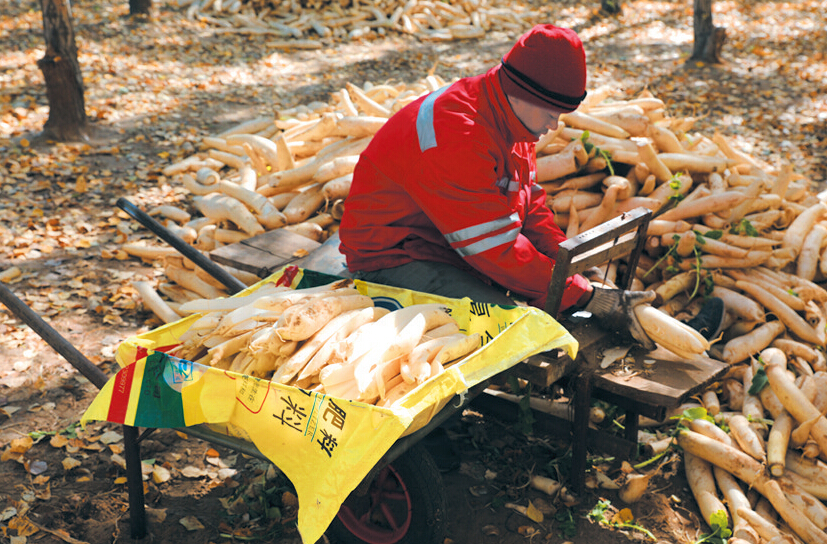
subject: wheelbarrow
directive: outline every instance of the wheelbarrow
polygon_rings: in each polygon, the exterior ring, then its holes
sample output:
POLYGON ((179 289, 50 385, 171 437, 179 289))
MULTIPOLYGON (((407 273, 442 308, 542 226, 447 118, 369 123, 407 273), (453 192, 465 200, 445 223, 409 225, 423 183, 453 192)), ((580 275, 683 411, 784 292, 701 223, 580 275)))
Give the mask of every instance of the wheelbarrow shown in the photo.
MULTIPOLYGON (((441 543, 445 536, 447 506, 440 472, 430 454, 419 441, 464 408, 489 385, 489 379, 483 379, 449 399, 416 430, 402 436, 391 445, 341 505, 326 534, 336 541, 377 543, 441 543)), ((22 321, 28 325, 54 349, 100 389, 108 382, 107 376, 4 286, 0 285, 0 300, 22 321)), ((140 442, 155 429, 145 428, 141 433, 136 426, 124 425, 124 438, 130 513, 131 535, 133 539, 143 539, 147 533, 140 458, 140 442)), ((247 287, 209 259, 177 237, 125 199, 120 199, 118 205, 136 219, 226 286, 232 294, 247 287)), ((272 460, 249 441, 237 439, 201 425, 181 427, 180 432, 265 460, 272 460)), ((328 271, 342 272, 328 267, 328 271)))
MULTIPOLYGON (((487 386, 489 382, 481 382, 463 395, 457 395, 422 428, 396 441, 342 505, 327 533, 336 542, 397 543, 440 543, 444 540, 447 507, 440 472, 430 453, 418 442, 463 408, 487 386)), ((0 282, 0 301, 19 319, 27 325, 93 384, 100 389, 107 383, 109 377, 0 282)), ((154 429, 141 430, 125 424, 123 428, 131 538, 138 540, 147 536, 147 528, 141 468, 140 444, 154 429)), ((216 445, 225 447, 250 456, 269 461, 252 443, 222 434, 202 425, 179 428, 182 432, 216 445)))

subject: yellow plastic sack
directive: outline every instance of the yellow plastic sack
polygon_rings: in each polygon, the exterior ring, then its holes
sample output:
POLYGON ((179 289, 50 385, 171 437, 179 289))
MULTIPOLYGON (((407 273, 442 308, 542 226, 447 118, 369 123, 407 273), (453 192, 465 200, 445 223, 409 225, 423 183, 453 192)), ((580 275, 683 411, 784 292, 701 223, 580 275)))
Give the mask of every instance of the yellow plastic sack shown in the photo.
MULTIPOLYGON (((186 361, 166 354, 199 316, 195 315, 121 342, 115 357, 122 368, 101 390, 80 421, 100 420, 146 428, 175 428, 203 424, 252 443, 288 477, 296 489, 299 501, 298 528, 304 542, 315 543, 330 524, 344 500, 399 438, 424 426, 453 396, 505 370, 534 354, 563 347, 574 359, 578 343, 560 324, 539 309, 474 303, 469 299, 452 299, 359 281, 354 282, 361 293, 371 296, 375 304, 393 309, 414 304, 439 303, 446 305, 464 333, 480 333, 483 345, 473 353, 415 389, 390 409, 332 397, 186 361)), ((248 294, 269 281, 299 289, 326 284, 341 278, 288 266, 238 295, 248 294)))

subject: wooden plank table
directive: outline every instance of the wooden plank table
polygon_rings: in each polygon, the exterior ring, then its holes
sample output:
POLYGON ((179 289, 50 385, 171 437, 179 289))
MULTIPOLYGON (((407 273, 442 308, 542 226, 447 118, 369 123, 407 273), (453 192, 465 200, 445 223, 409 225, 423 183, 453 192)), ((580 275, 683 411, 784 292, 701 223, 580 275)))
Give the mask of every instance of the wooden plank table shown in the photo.
POLYGON ((661 347, 649 353, 637 346, 632 347, 625 358, 604 368, 600 367, 607 349, 625 345, 628 341, 619 334, 606 330, 591 319, 571 322, 562 317, 560 321, 579 342, 578 356, 574 362, 566 354, 553 352, 536 355, 513 368, 513 374, 541 387, 547 387, 564 377, 576 374, 590 373, 593 381, 591 394, 627 410, 633 410, 640 414, 661 422, 669 409, 677 407, 719 379, 729 369, 726 363, 707 357, 701 356, 692 361, 685 360, 661 347))
POLYGON ((546 387, 564 378, 568 379, 573 386, 573 419, 568 425, 572 439, 572 459, 571 484, 576 493, 582 493, 585 487, 585 475, 589 434, 589 412, 593 398, 603 400, 624 410, 625 416, 623 437, 627 445, 626 455, 631 458, 636 456, 640 415, 662 422, 670 410, 676 408, 717 381, 727 372, 729 365, 717 360, 701 356, 689 362, 662 348, 647 352, 638 346, 631 347, 626 357, 602 368, 601 364, 607 349, 629 344, 619 334, 606 330, 591 319, 571 322, 562 317, 561 322, 578 341, 580 345, 575 361, 560 351, 540 354, 530 358, 509 370, 513 374, 541 387, 546 387))

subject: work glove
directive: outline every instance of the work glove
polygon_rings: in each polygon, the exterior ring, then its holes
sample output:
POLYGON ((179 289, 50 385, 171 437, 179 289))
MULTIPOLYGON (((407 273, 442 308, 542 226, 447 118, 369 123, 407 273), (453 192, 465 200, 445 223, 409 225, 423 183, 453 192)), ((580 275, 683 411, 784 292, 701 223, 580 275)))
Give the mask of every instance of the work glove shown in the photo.
POLYGON ((626 329, 636 341, 649 351, 654 350, 656 346, 643 329, 635 314, 634 308, 641 304, 648 304, 655 300, 656 296, 655 291, 630 291, 618 289, 610 289, 599 287, 593 287, 593 295, 583 310, 589 312, 604 325, 615 330, 621 330, 626 329))

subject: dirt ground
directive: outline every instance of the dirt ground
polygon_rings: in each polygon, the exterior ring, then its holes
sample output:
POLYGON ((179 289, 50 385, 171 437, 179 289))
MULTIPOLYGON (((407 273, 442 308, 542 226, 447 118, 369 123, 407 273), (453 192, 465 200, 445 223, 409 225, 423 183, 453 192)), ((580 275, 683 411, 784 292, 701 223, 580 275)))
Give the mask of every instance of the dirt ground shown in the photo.
MULTIPOLYGON (((110 259, 121 235, 152 237, 116 208, 117 198, 130 195, 146 205, 185 200, 182 191, 162 175, 161 168, 193 152, 201 138, 257 116, 313 100, 325 100, 348 82, 417 81, 432 70, 446 79, 478 73, 500 60, 518 33, 492 33, 480 40, 431 44, 400 36, 332 43, 321 51, 270 50, 261 37, 217 33, 204 21, 186 20, 183 9, 159 2, 155 19, 143 24, 129 23, 126 3, 80 1, 72 6, 89 111, 98 140, 72 145, 41 142, 35 137, 49 114, 44 83, 35 63, 43 51, 39 3, 26 0, 5 5, 0 21, 0 271, 16 265, 24 273, 6 286, 108 376, 116 371, 112 354, 121 340, 160 325, 140 304, 132 280, 156 281, 164 273, 139 261, 110 259)), ((630 97, 646 88, 665 101, 672 116, 697 116, 696 129, 703 134, 724 133, 743 150, 775 167, 790 162, 797 171, 822 187, 827 171, 827 31, 823 27, 824 2, 716 2, 716 24, 728 29, 724 66, 686 64, 692 45, 692 5, 678 2, 629 2, 620 17, 601 17, 594 3, 569 2, 531 6, 544 19, 575 28, 584 38, 590 62, 589 88, 610 85, 630 97)), ((131 541, 119 427, 101 422, 79 429, 77 423, 97 389, 7 309, 0 309, 0 543, 98 543, 131 541)), ((625 506, 613 489, 590 489, 571 504, 528 487, 529 474, 543 474, 567 481, 569 441, 538 426, 527 437, 511 419, 476 405, 448 428, 463 465, 442 475, 448 506, 448 543, 573 542, 577 544, 653 539, 664 542, 696 542, 707 529, 700 523, 677 456, 662 467, 642 501, 625 506), (505 505, 530 503, 545 516, 539 524, 505 505), (634 527, 618 527, 617 510, 630 506, 634 527), (605 524, 587 515, 603 504, 605 524)), ((145 485, 152 543, 299 542, 289 489, 268 464, 169 430, 158 430, 141 441, 142 457, 150 475, 145 485)), ((593 447, 589 473, 620 477, 620 461, 593 447)))

